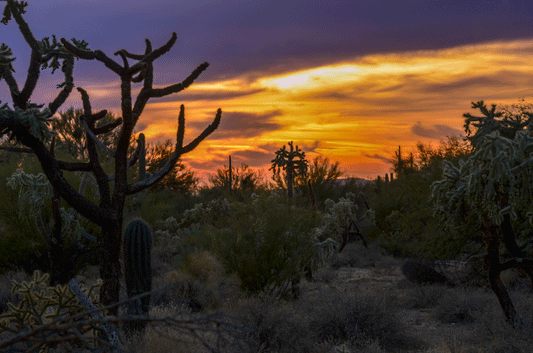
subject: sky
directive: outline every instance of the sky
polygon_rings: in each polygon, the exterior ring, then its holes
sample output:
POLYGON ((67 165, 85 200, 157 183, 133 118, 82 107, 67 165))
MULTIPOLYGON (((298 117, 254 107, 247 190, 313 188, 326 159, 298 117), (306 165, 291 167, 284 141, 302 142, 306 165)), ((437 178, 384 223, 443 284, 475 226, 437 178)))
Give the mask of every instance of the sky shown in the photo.
MULTIPOLYGON (((86 40, 92 50, 100 49, 111 57, 119 49, 144 53, 144 39, 149 37, 154 48, 164 45, 176 31, 178 38, 173 48, 154 63, 154 86, 162 87, 182 81, 201 63, 207 61, 211 65, 187 90, 148 102, 135 131, 144 133, 151 144, 175 138, 179 105, 185 104, 186 142, 197 136, 213 119, 218 107, 223 110, 221 126, 194 151, 182 157, 183 161, 204 178, 224 166, 231 154, 234 167, 242 163, 267 170, 276 150, 292 141, 304 151, 309 160, 321 155, 339 163, 348 177, 373 178, 391 171, 389 160, 401 144, 403 151, 414 151, 417 142, 436 145, 449 136, 463 135, 464 113, 472 112, 471 102, 482 100, 490 104, 514 104, 520 99, 533 102, 533 1, 369 0, 334 1, 300 0, 197 0, 193 1, 159 0, 29 0, 25 18, 37 39, 52 35, 86 40)), ((120 115, 120 80, 100 62, 78 60, 74 69, 75 85, 88 91, 94 109, 108 109, 120 115)), ((6 26, 0 24, 0 42, 11 47, 17 59, 14 65, 19 86, 24 82, 30 52, 13 20, 6 26)), ((41 77, 32 101, 47 104, 57 93, 56 85, 62 81, 61 74, 47 71, 41 77)), ((62 109, 81 108, 80 96, 74 91, 62 109)), ((11 103, 6 84, 0 81, 0 101, 11 103)))

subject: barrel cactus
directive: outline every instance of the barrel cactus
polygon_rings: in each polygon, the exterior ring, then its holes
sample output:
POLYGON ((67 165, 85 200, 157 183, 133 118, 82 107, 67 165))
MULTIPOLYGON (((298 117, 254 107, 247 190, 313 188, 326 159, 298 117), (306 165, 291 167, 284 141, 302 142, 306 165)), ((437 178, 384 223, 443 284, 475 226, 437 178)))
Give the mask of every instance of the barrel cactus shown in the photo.
MULTIPOLYGON (((132 298, 147 292, 151 291, 152 284, 151 261, 152 233, 150 226, 141 219, 134 219, 128 224, 124 238, 124 258, 126 285, 128 298, 132 298)), ((147 315, 149 309, 150 295, 146 295, 130 302, 128 313, 130 315, 147 315)), ((142 322, 136 322, 130 324, 127 331, 131 332, 144 330, 146 323, 142 322)))

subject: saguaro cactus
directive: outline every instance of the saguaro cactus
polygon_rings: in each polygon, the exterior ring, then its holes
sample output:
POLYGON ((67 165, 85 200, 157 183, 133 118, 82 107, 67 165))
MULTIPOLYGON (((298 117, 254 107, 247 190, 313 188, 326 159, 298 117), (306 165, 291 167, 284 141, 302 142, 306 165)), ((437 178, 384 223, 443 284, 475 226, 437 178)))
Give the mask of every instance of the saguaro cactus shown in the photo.
MULTIPOLYGON (((134 219, 129 224, 126 230, 124 238, 124 259, 126 286, 128 298, 132 298, 147 292, 151 292, 152 283, 151 262, 152 233, 149 226, 141 219, 134 219)), ((150 295, 146 295, 131 302, 128 309, 128 315, 146 315, 149 310, 150 295)), ((131 333, 144 330, 146 322, 135 322, 128 325, 127 331, 131 333)))

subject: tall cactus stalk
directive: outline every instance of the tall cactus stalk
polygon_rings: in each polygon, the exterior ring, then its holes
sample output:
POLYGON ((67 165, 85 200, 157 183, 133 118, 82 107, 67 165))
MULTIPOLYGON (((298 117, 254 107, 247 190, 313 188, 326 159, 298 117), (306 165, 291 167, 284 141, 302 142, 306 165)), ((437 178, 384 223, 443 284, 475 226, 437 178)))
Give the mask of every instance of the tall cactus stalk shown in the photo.
POLYGON ((146 167, 146 146, 145 135, 142 133, 139 134, 138 142, 140 150, 138 164, 138 181, 140 182, 147 178, 146 167))
MULTIPOLYGON (((151 259, 152 233, 150 227, 141 219, 134 219, 129 224, 126 230, 124 238, 124 259, 126 286, 128 299, 151 291, 152 285, 151 259)), ((149 310, 150 295, 146 295, 131 302, 128 308, 128 315, 147 315, 149 310)), ((138 321, 129 323, 126 327, 126 332, 130 335, 137 332, 143 332, 147 323, 138 321)))

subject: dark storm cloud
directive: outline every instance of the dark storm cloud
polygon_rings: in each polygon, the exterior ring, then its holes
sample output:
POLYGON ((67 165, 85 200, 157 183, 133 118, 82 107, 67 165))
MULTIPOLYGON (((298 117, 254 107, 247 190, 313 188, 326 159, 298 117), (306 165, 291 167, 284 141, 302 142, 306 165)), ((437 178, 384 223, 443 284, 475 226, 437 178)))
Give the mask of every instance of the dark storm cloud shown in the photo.
POLYGON ((419 121, 417 124, 411 127, 411 132, 416 135, 419 136, 434 139, 441 139, 446 137, 459 136, 463 135, 463 132, 461 130, 455 129, 446 125, 436 124, 432 126, 434 127, 428 128, 424 127, 419 121))
POLYGON ((174 94, 157 100, 160 102, 169 102, 176 101, 180 102, 193 101, 202 101, 223 100, 227 100, 235 98, 239 98, 250 95, 258 93, 265 91, 265 89, 249 89, 251 90, 235 91, 217 91, 197 92, 185 91, 181 92, 177 95, 174 94))
MULTIPOLYGON (((439 84, 438 83, 425 85, 418 89, 430 93, 440 93, 444 94, 461 89, 474 89, 474 87, 486 87, 488 88, 498 86, 507 86, 516 84, 516 80, 511 80, 509 76, 510 75, 516 76, 511 73, 497 73, 499 74, 481 76, 458 80, 451 82, 439 84)), ((519 74, 523 76, 523 73, 519 74)))
POLYGON ((374 154, 372 155, 363 153, 362 155, 365 157, 373 159, 378 159, 384 162, 389 163, 390 163, 390 157, 386 157, 378 154, 374 154))
MULTIPOLYGON (((282 115, 281 110, 275 110, 270 112, 260 113, 234 112, 223 112, 223 117, 221 120, 220 125, 210 139, 244 138, 247 138, 259 136, 266 132, 273 131, 280 129, 282 126, 274 121, 275 118, 282 115)), ((191 126, 201 129, 205 128, 205 122, 191 122, 191 126)))
MULTIPOLYGON (((386 0, 382 1, 291 1, 283 0, 261 1, 229 0, 224 2, 209 0, 182 2, 163 0, 148 2, 144 0, 116 1, 97 0, 85 1, 50 0, 30 2, 26 18, 38 39, 55 34, 59 37, 86 39, 92 49, 101 49, 114 59, 113 52, 123 48, 139 53, 144 52, 144 38, 149 38, 155 48, 167 42, 173 32, 177 32, 178 40, 171 52, 157 61, 157 66, 167 71, 169 83, 175 80, 171 67, 195 65, 207 60, 213 65, 203 76, 207 79, 220 79, 249 71, 282 72, 334 62, 366 54, 425 49, 434 49, 495 40, 533 37, 533 2, 527 0, 489 1, 483 0, 461 1, 386 0)), ((12 23, 2 28, 8 43, 18 52, 23 45, 17 27, 12 23)), ((92 75, 108 75, 100 71, 92 75)))
POLYGON ((274 153, 267 152, 259 150, 244 150, 242 151, 237 151, 232 153, 232 159, 235 155, 236 158, 234 160, 239 164, 243 163, 249 166, 254 167, 262 167, 266 165, 264 164, 269 164, 274 157, 274 153))

